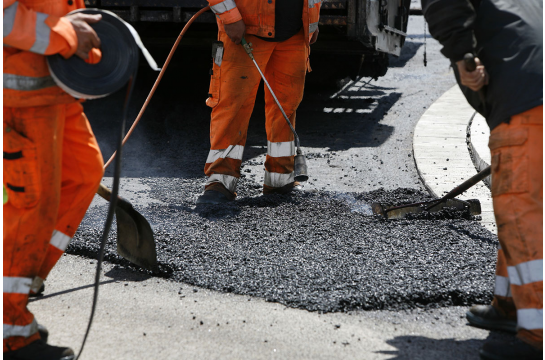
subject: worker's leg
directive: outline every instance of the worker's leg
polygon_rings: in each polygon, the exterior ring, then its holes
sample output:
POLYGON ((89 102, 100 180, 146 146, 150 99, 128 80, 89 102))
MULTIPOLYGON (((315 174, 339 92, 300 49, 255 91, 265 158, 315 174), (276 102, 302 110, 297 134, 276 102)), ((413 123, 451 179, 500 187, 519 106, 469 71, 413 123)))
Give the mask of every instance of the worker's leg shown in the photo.
MULTIPOLYGON (((296 110, 302 100, 306 73, 307 69, 308 51, 305 41, 303 31, 300 32, 284 42, 277 42, 266 69, 265 75, 273 91, 293 126, 295 127, 296 110)), ((279 188, 294 182, 294 157, 295 153, 294 136, 284 117, 269 90, 265 87, 265 100, 266 126, 268 145, 268 150, 265 165, 264 188, 279 188)))
POLYGON ((541 106, 513 117, 509 124, 502 124, 492 130, 489 144, 492 155, 492 195, 500 243, 505 255, 512 295, 517 311, 518 338, 536 347, 542 348, 543 322, 543 173, 543 107, 541 106))
POLYGON ((61 192, 60 203, 56 225, 50 240, 45 259, 38 274, 38 278, 34 282, 34 291, 36 291, 63 253, 78 227, 97 190, 103 174, 103 159, 90 125, 83 111, 83 107, 78 103, 66 105, 66 113, 62 147, 62 159, 61 192))
MULTIPOLYGON (((224 32, 219 32, 219 39, 224 45, 224 53, 221 65, 214 63, 210 89, 210 96, 207 101, 207 105, 212 107, 210 134, 211 149, 208 156, 205 167, 205 173, 208 177, 207 186, 218 182, 224 185, 230 192, 234 194, 240 174, 240 169, 249 121, 253 110, 256 95, 261 77, 255 66, 241 45, 235 45, 224 32)), ((255 58, 259 65, 264 68, 268 61, 274 45, 250 35, 246 39, 253 44, 255 58)))
POLYGON ((43 262, 50 239, 56 223, 60 196, 61 174, 61 146, 64 106, 44 106, 24 108, 4 108, 3 128, 4 174, 3 182, 8 192, 8 201, 3 207, 3 282, 4 286, 3 307, 3 316, 4 352, 20 348, 38 339, 37 324, 31 312, 27 309, 28 297, 31 285, 43 262))
POLYGON ((500 247, 498 251, 495 282, 494 295, 492 306, 504 317, 510 319, 516 319, 516 309, 513 301, 508 274, 507 265, 503 249, 500 247))

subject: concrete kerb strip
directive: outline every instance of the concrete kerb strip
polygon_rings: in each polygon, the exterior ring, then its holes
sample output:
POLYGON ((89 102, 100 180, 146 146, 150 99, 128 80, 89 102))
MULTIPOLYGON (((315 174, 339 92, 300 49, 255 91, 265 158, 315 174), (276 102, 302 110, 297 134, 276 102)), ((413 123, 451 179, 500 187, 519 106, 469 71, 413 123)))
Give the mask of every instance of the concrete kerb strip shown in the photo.
MULTIPOLYGON (((475 112, 467 102, 458 86, 454 86, 433 103, 419 120, 414 132, 413 141, 413 152, 418 172, 425 186, 431 194, 438 197, 442 196, 490 164, 490 154, 487 147, 489 132, 484 118, 475 112)), ((484 182, 480 182, 457 198, 464 199, 477 199, 481 202, 482 214, 482 225, 492 232, 497 233, 492 205, 491 192, 484 182)))

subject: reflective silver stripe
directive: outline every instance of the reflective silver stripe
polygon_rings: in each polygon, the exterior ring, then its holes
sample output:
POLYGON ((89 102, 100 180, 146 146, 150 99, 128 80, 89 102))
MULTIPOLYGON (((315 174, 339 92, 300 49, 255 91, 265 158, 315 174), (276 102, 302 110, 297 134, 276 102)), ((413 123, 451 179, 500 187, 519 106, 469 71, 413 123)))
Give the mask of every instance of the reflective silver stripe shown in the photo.
POLYGON ((30 290, 33 279, 32 278, 14 277, 3 277, 3 293, 7 293, 28 294, 30 290))
POLYGON ((236 8, 236 4, 234 0, 224 0, 224 1, 218 4, 214 5, 210 7, 212 11, 216 14, 221 14, 225 12, 233 9, 236 8))
POLYGON ((35 276, 31 285, 30 291, 31 290, 35 293, 37 293, 42 285, 44 281, 43 279, 37 276, 35 276))
POLYGON ((53 79, 49 76, 43 77, 30 77, 18 75, 3 73, 3 88, 7 89, 25 91, 29 91, 38 90, 54 86, 57 86, 53 79))
POLYGON ((539 259, 526 262, 513 266, 507 267, 510 282, 514 285, 523 285, 539 281, 543 281, 543 260, 539 259))
POLYGON ((40 54, 45 54, 46 49, 49 45, 50 33, 50 28, 45 23, 45 21, 49 15, 42 13, 37 13, 35 33, 36 37, 35 36, 35 41, 33 45, 29 51, 40 54))
POLYGON ((543 329, 543 309, 517 309, 517 327, 529 330, 539 329, 543 329))
POLYGON ((55 230, 54 229, 50 242, 51 245, 57 248, 62 251, 65 251, 68 245, 71 240, 71 237, 59 231, 55 230))
POLYGON ((506 297, 512 297, 509 280, 507 277, 496 275, 495 281, 495 285, 494 294, 495 295, 506 297))
POLYGON ((309 26, 309 34, 315 32, 317 30, 318 26, 319 23, 317 22, 315 23, 311 23, 309 26))
POLYGON ((284 142, 269 142, 268 140, 268 147, 267 154, 272 157, 281 157, 294 156, 295 154, 295 148, 294 141, 284 142))
POLYGON ((4 38, 8 36, 11 32, 13 28, 16 14, 18 6, 18 2, 15 2, 15 3, 9 6, 8 8, 4 9, 3 16, 3 36, 4 38))
POLYGON ((315 6, 316 4, 321 3, 321 0, 308 0, 308 7, 311 8, 315 6))
POLYGON ((223 184, 229 191, 234 192, 235 192, 238 181, 238 178, 229 175, 217 174, 212 174, 209 178, 206 184, 209 184, 215 182, 219 182, 223 184))
POLYGON ((291 183, 294 182, 294 173, 284 174, 265 171, 264 182, 265 185, 273 187, 281 187, 291 183))
POLYGON ((244 148, 244 146, 238 145, 230 145, 227 149, 221 150, 210 150, 206 163, 212 163, 220 158, 230 158, 238 160, 242 160, 244 148))
POLYGON ((5 339, 14 336, 18 336, 29 337, 35 334, 38 330, 38 325, 35 319, 34 319, 31 324, 25 326, 17 325, 3 324, 3 339, 5 339))

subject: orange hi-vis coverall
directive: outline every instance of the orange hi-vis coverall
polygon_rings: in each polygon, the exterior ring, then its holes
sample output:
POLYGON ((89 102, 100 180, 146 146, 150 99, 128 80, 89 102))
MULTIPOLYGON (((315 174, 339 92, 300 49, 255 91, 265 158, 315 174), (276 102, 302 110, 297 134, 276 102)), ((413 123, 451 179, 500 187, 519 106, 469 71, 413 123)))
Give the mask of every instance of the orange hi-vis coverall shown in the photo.
MULTIPOLYGON (((235 193, 237 183, 240 177, 240 167, 247 135, 247 130, 261 77, 255 66, 241 45, 235 45, 225 33, 223 25, 243 20, 246 26, 246 39, 252 46, 255 59, 271 86, 293 126, 295 126, 295 112, 303 97, 305 78, 309 65, 310 40, 318 25, 321 2, 314 0, 305 0, 302 15, 303 26, 301 31, 287 40, 279 42, 266 41, 260 38, 275 38, 275 1, 235 0, 209 0, 212 10, 216 15, 219 29, 218 40, 224 43, 223 59, 220 64, 214 62, 209 94, 206 104, 212 108, 210 131, 211 148, 205 166, 205 173, 208 178, 206 187, 218 182, 224 185, 231 193, 235 193)), ((264 187, 275 188, 282 187, 294 182, 294 157, 295 153, 294 136, 269 91, 265 87, 265 105, 267 141, 268 145, 265 166, 264 187)))
POLYGON ((62 16, 73 10, 84 7, 83 0, 53 0, 47 1, 25 0, 4 0, 3 31, 3 184, 8 194, 8 200, 3 207, 3 352, 16 350, 38 339, 37 322, 27 308, 29 291, 38 289, 73 237, 97 189, 103 174, 103 160, 97 143, 80 103, 56 86, 48 71, 45 55, 60 54, 67 58, 74 54, 78 44, 75 31, 70 22, 62 16))
POLYGON ((517 336, 526 342, 538 348, 543 348, 543 106, 539 106, 512 117, 510 123, 502 123, 491 131, 489 146, 492 156, 492 185, 491 189, 500 245, 497 264, 493 306, 506 316, 517 320, 517 336))

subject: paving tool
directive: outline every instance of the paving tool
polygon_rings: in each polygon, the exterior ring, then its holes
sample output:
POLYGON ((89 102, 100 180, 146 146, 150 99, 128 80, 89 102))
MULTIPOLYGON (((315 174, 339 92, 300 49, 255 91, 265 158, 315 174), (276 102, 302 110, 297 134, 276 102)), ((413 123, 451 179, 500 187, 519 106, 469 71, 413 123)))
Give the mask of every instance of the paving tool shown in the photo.
POLYGON ((243 37, 241 43, 247 53, 253 62, 274 99, 290 128, 294 135, 296 148, 297 148, 296 153, 294 160, 294 180, 296 181, 303 182, 308 180, 308 169, 306 164, 306 160, 300 148, 299 138, 294 128, 286 114, 283 109, 276 96, 257 63, 252 53, 253 49, 251 48, 252 44, 247 42, 243 37))
POLYGON ((478 199, 463 200, 455 199, 455 197, 461 194, 491 174, 491 170, 490 166, 484 169, 455 188, 441 198, 430 201, 409 204, 398 206, 390 206, 385 204, 373 203, 371 206, 374 214, 380 215, 388 219, 400 219, 405 217, 409 214, 413 214, 425 212, 437 212, 445 208, 454 208, 457 210, 464 210, 468 209, 471 215, 477 215, 481 214, 481 207, 478 199))
MULTIPOLYGON (((144 216, 134 209, 132 204, 126 200, 118 196, 115 212, 117 223, 117 250, 118 254, 133 263, 144 268, 152 271, 156 269, 157 263, 156 247, 152 228, 144 216)), ((112 193, 105 185, 101 183, 96 193, 109 202, 111 199, 112 193)))

